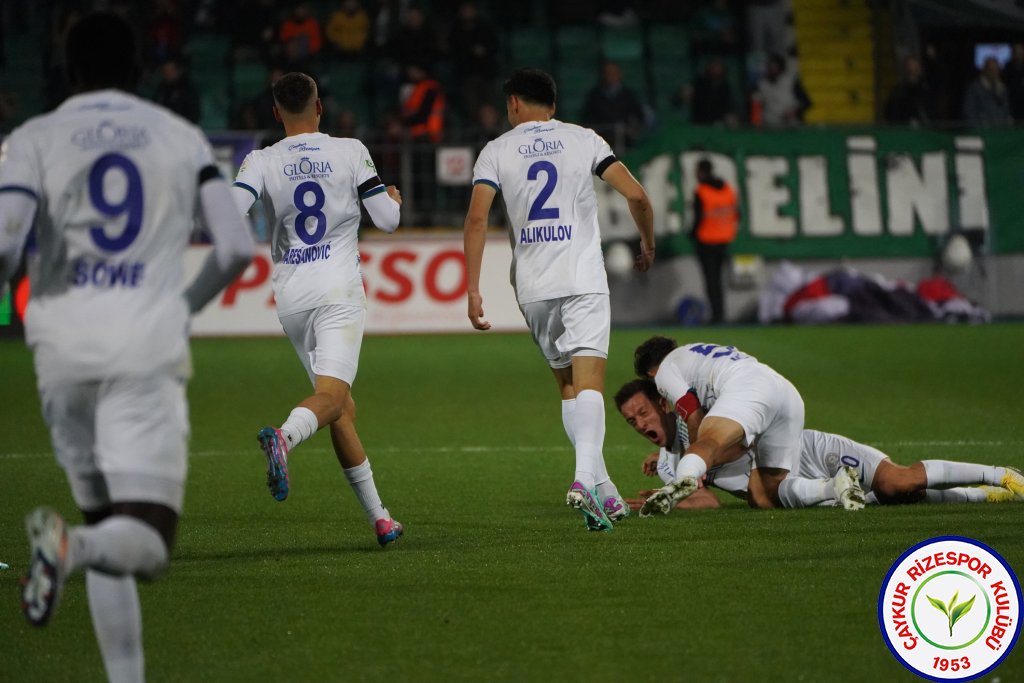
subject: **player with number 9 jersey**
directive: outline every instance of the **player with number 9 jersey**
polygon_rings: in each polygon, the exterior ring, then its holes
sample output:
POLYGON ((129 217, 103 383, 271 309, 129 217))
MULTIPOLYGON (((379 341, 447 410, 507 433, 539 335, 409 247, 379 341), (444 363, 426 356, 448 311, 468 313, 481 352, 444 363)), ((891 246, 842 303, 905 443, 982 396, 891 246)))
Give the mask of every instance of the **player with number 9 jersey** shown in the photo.
MULTIPOLYGON (((27 341, 34 351, 38 382, 41 387, 113 375, 170 371, 183 378, 190 375, 187 333, 190 312, 185 297, 184 251, 188 245, 202 179, 219 177, 209 143, 197 127, 166 110, 126 92, 106 88, 72 96, 52 112, 31 119, 4 140, 0 170, 0 189, 35 201, 34 231, 27 244, 31 296, 25 319, 27 341)), ((231 216, 232 225, 245 226, 231 216)))

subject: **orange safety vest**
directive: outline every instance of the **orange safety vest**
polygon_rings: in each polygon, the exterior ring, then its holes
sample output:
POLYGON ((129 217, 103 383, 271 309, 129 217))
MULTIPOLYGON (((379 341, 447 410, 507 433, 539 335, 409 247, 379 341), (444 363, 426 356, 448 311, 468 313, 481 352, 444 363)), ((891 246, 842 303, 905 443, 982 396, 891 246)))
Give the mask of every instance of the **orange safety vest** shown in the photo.
POLYGON ((406 118, 411 118, 420 110, 429 92, 436 91, 436 95, 432 103, 431 108, 425 122, 410 125, 409 132, 413 139, 428 137, 432 142, 437 143, 441 141, 443 129, 443 116, 445 104, 443 91, 438 81, 431 79, 426 79, 416 84, 412 92, 403 104, 403 113, 406 118))
POLYGON ((703 183, 698 185, 696 192, 701 201, 702 207, 701 221, 697 228, 696 235, 699 242, 707 244, 726 244, 732 242, 736 236, 738 224, 737 202, 735 192, 728 184, 724 184, 719 188, 703 183))

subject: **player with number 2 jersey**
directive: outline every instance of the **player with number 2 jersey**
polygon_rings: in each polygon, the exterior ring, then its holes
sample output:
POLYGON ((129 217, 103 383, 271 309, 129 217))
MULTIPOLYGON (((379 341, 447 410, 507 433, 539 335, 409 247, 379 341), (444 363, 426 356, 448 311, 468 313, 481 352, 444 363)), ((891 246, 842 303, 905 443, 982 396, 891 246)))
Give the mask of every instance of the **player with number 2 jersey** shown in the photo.
POLYGON ((501 191, 509 221, 513 252, 512 281, 521 310, 536 343, 555 376, 561 397, 563 425, 576 453, 576 477, 567 494, 566 503, 582 512, 588 530, 611 530, 613 522, 630 514, 608 474, 602 453, 605 427, 604 404, 602 394, 610 331, 610 308, 600 238, 594 176, 605 181, 626 198, 632 217, 641 236, 642 249, 636 260, 637 270, 646 271, 654 261, 653 214, 646 192, 595 131, 553 119, 557 87, 549 74, 535 69, 520 69, 513 72, 504 87, 509 121, 513 129, 485 145, 474 167, 474 187, 464 227, 468 286, 468 315, 474 328, 485 331, 491 325, 483 319, 483 305, 479 287, 488 214, 496 194, 501 191))

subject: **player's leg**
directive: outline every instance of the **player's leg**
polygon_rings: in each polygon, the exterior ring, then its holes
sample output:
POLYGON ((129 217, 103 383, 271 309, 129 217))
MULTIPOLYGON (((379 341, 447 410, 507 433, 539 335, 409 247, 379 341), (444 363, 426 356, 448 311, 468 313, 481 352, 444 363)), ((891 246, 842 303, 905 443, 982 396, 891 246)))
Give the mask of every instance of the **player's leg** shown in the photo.
POLYGON ((942 489, 962 486, 983 485, 1003 487, 1010 490, 1020 498, 1024 498, 1024 478, 1019 471, 1012 468, 942 460, 925 460, 915 464, 923 468, 927 489, 942 489))
POLYGON ((585 482, 592 475, 593 487, 605 515, 612 521, 624 520, 629 514, 629 507, 618 491, 608 472, 603 453, 605 433, 605 406, 603 397, 610 331, 610 306, 608 295, 591 294, 565 298, 561 306, 560 313, 563 331, 555 340, 556 347, 563 355, 568 354, 572 362, 573 422, 573 433, 577 464, 577 481, 585 482))
MULTIPOLYGON (((402 525, 391 517, 390 513, 383 504, 377 490, 371 465, 355 427, 356 405, 346 384, 342 401, 343 408, 341 417, 330 425, 330 432, 335 454, 346 478, 377 536, 380 546, 386 546, 395 542, 402 534, 404 530, 402 525)), ((339 380, 335 380, 340 384, 345 384, 339 380)))
POLYGON ((77 570, 85 570, 90 610, 109 680, 141 680, 143 668, 141 616, 134 578, 156 579, 167 566, 183 496, 186 471, 187 412, 183 382, 168 376, 129 378, 43 392, 44 412, 51 427, 55 450, 67 474, 74 498, 86 518, 86 526, 70 527, 55 511, 39 508, 26 519, 34 554, 23 600, 28 620, 41 625, 51 617, 65 579, 77 570))
POLYGON ((942 461, 924 461, 905 466, 897 465, 887 460, 878 466, 874 475, 872 490, 880 504, 894 504, 920 502, 938 503, 959 502, 1006 502, 1017 499, 1016 493, 1000 484, 1007 478, 1007 473, 1015 474, 1011 469, 942 461), (957 485, 933 485, 929 477, 938 467, 941 475, 948 465, 953 465, 954 477, 959 465, 967 465, 958 475, 963 477, 957 485))

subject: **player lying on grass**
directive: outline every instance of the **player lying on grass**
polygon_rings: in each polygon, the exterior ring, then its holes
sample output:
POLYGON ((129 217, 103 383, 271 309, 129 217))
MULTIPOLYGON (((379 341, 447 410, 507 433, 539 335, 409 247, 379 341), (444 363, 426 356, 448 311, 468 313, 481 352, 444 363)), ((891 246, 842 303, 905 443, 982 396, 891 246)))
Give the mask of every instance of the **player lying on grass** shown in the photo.
MULTIPOLYGON (((816 483, 816 487, 806 486, 811 495, 790 506, 836 505, 834 479, 847 467, 855 468, 869 504, 890 504, 917 502, 1005 502, 1024 498, 1024 477, 1014 469, 940 460, 926 460, 906 466, 896 465, 881 451, 838 435, 805 429, 802 433, 798 476, 816 483)), ((614 397, 616 406, 629 425, 661 449, 644 459, 642 469, 647 476, 658 476, 667 484, 674 480, 679 459, 688 446, 688 426, 669 410, 651 379, 637 379, 622 386, 614 397)), ((746 500, 753 473, 753 485, 758 486, 756 470, 751 470, 753 456, 748 453, 739 459, 709 470, 697 492, 676 504, 677 509, 719 508, 719 500, 707 487, 713 486, 746 500)), ((698 431, 704 410, 697 408, 695 421, 698 431)), ((644 500, 630 499, 632 509, 640 509, 644 500)), ((640 496, 649 497, 654 491, 640 491, 640 496)))
POLYGON ((356 375, 363 333, 366 304, 357 248, 362 203, 374 224, 390 234, 399 224, 401 197, 395 186, 384 186, 365 146, 356 139, 333 138, 318 131, 322 109, 315 81, 304 73, 288 73, 273 83, 274 117, 284 125, 286 137, 273 146, 250 153, 241 166, 233 189, 238 207, 245 213, 259 199, 272 220, 273 284, 278 317, 314 387, 314 393, 296 406, 279 429, 267 426, 257 434, 268 464, 268 486, 275 499, 283 502, 289 491, 287 460, 289 453, 320 429, 328 425, 336 456, 382 547, 394 543, 403 532, 402 525, 393 519, 378 495, 371 467, 354 425, 355 405, 350 392, 356 375))
MULTIPOLYGON (((739 459, 750 452, 757 468, 760 485, 749 489, 748 502, 757 508, 793 507, 810 495, 817 484, 789 475, 797 470, 804 419, 804 404, 796 388, 775 370, 731 346, 697 343, 678 347, 674 340, 656 335, 641 344, 634 352, 634 369, 639 377, 653 378, 659 393, 683 420, 695 438, 685 450, 676 469, 676 478, 654 493, 640 510, 641 517, 658 512, 666 514, 680 501, 696 492, 703 477, 711 469, 739 459), (695 421, 697 409, 702 409, 700 431, 695 421)), ((864 504, 856 495, 856 487, 846 487, 842 493, 842 503, 848 509, 857 509, 864 504)))

